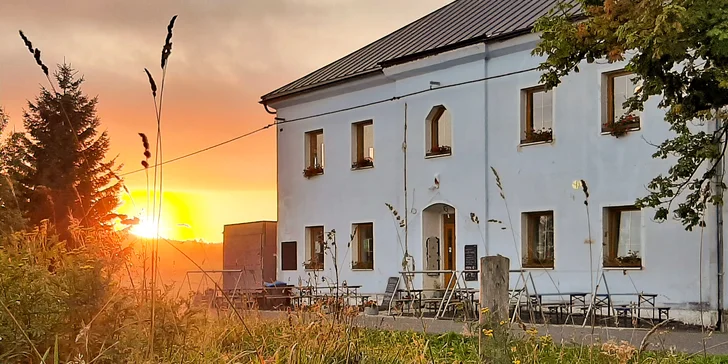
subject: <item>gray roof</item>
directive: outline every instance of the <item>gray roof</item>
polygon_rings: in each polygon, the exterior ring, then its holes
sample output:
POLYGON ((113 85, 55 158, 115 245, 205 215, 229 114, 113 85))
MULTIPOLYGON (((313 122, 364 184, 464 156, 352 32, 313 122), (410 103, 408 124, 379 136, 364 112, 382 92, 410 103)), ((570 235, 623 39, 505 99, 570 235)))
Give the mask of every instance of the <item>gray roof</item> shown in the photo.
POLYGON ((386 66, 486 41, 520 34, 530 31, 536 20, 558 4, 562 0, 457 0, 402 28, 316 71, 263 96, 262 100, 263 104, 280 97, 306 91, 379 71, 386 66))

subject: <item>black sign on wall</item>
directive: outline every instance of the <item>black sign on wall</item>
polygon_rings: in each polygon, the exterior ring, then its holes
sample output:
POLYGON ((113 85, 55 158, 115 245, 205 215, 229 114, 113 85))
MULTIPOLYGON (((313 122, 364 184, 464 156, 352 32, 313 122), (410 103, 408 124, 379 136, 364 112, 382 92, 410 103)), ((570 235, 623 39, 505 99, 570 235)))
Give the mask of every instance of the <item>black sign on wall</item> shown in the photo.
MULTIPOLYGON (((478 262, 477 245, 465 245, 464 248, 465 262, 464 266, 466 271, 478 271, 478 262)), ((478 276, 477 272, 465 272, 464 277, 465 281, 478 281, 478 276)))

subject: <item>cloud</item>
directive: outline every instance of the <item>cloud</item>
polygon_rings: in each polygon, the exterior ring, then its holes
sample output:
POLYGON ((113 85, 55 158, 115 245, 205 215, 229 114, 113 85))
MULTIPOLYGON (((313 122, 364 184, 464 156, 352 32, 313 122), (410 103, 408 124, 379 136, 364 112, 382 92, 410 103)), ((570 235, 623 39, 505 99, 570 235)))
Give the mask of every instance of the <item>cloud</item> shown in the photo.
MULTIPOLYGON (((108 129, 112 144, 111 155, 117 155, 128 171, 138 168, 141 152, 137 133, 154 131, 153 106, 144 68, 150 68, 159 83, 161 50, 170 16, 177 14, 165 93, 165 159, 175 157, 266 125, 273 120, 257 103, 259 96, 290 82, 355 50, 446 4, 448 0, 77 0, 0 0, 0 102, 11 116, 10 128, 22 125, 22 109, 26 99, 32 99, 46 81, 17 34, 21 28, 43 52, 43 59, 48 66, 68 61, 85 77, 84 92, 100 97, 99 110, 103 128, 108 129)), ((215 201, 226 205, 226 223, 254 218, 255 211, 241 211, 249 196, 230 198, 225 190, 256 190, 275 191, 275 133, 267 132, 165 167, 165 183, 169 188, 213 191, 215 201)), ((212 234, 219 234, 219 220, 205 215, 207 206, 195 209, 195 226, 207 225, 212 234)), ((127 176, 130 187, 144 190, 145 176, 141 173, 127 176)), ((275 207, 275 194, 265 194, 267 203, 275 207)))

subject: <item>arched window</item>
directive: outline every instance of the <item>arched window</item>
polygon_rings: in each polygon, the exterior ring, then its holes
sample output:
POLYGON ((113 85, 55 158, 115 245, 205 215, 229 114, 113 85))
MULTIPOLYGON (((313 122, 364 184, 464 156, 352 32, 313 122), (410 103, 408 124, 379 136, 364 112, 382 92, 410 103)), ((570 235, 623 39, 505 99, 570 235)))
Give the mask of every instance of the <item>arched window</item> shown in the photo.
POLYGON ((434 107, 427 116, 426 121, 426 156, 431 156, 450 155, 452 150, 452 115, 444 106, 440 105, 434 107))

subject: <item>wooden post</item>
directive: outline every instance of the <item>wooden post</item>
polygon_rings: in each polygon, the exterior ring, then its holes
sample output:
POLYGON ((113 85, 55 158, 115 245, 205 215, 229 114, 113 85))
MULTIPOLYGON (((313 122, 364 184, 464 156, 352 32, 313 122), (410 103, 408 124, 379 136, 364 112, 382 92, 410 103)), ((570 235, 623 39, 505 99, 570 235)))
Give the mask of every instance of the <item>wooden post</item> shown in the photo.
POLYGON ((496 256, 490 256, 481 258, 480 265, 480 303, 481 310, 479 323, 480 323, 479 335, 481 359, 483 356, 482 343, 485 338, 482 330, 484 326, 489 323, 497 325, 502 321, 509 321, 509 280, 510 260, 506 257, 500 255, 496 256), (486 316, 481 311, 486 308, 490 311, 486 316))

